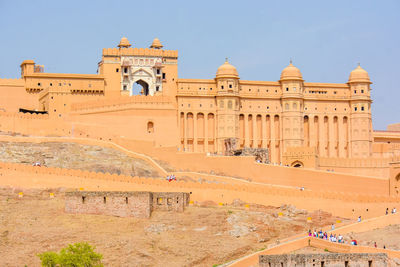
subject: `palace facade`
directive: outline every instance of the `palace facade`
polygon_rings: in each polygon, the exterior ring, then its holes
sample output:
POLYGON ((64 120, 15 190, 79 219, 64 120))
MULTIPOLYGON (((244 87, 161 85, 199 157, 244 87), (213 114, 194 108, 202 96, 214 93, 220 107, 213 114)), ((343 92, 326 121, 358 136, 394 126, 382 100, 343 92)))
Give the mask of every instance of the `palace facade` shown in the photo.
POLYGON ((14 113, 22 109, 31 113, 46 113, 51 122, 47 129, 40 129, 50 134, 81 136, 103 136, 107 138, 124 138, 151 143, 156 147, 177 147, 175 151, 223 155, 227 153, 227 140, 235 140, 235 149, 252 148, 268 149, 269 162, 299 167, 307 167, 347 171, 356 169, 360 162, 378 176, 387 175, 389 162, 399 154, 400 132, 392 131, 373 131, 371 116, 371 83, 368 73, 360 65, 350 72, 348 80, 342 83, 311 83, 304 80, 300 70, 291 63, 282 71, 278 81, 255 81, 241 80, 236 68, 226 60, 216 71, 216 75, 207 79, 179 79, 178 74, 178 51, 164 49, 157 37, 149 48, 134 48, 124 36, 116 48, 103 49, 102 58, 98 65, 98 74, 68 74, 46 73, 43 66, 37 65, 31 60, 25 60, 21 65, 21 79, 0 79, 0 107, 3 112, 14 113), (140 92, 134 91, 139 86, 140 92))

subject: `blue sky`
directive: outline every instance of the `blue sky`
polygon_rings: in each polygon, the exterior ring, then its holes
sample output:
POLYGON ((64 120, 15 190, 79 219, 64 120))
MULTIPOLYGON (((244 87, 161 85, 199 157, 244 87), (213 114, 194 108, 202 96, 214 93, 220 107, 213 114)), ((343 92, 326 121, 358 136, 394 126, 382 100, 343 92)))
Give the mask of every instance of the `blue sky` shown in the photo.
POLYGON ((350 72, 358 63, 369 72, 372 81, 373 121, 374 129, 385 129, 387 124, 400 122, 400 89, 395 83, 400 77, 399 65, 400 53, 400 1, 339 0, 333 1, 226 1, 221 0, 203 1, 102 1, 40 1, 0 0, 0 24, 1 28, 0 47, 0 78, 19 78, 19 64, 26 59, 33 59, 36 63, 44 65, 46 72, 75 73, 95 73, 100 60, 102 48, 116 46, 122 36, 126 36, 135 47, 148 47, 154 37, 158 37, 167 49, 179 50, 179 78, 213 78, 218 67, 228 56, 231 63, 237 67, 241 79, 277 81, 281 71, 291 60, 301 71, 305 80, 309 82, 346 82, 350 72))

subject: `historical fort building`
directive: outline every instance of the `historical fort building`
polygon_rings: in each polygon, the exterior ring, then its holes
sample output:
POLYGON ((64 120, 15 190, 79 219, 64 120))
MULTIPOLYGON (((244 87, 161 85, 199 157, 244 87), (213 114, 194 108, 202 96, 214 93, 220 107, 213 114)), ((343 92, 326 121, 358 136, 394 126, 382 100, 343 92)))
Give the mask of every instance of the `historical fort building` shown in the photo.
POLYGON ((373 131, 371 116, 371 82, 368 74, 360 65, 351 71, 347 83, 306 83, 299 69, 291 63, 283 69, 278 81, 253 81, 241 80, 237 71, 227 60, 216 70, 216 76, 209 79, 179 79, 178 74, 178 51, 164 50, 159 40, 155 39, 149 48, 133 48, 126 38, 122 38, 117 48, 103 48, 102 58, 98 65, 98 74, 61 74, 44 72, 42 67, 28 59, 21 63, 21 79, 0 79, 0 116, 0 130, 17 131, 22 127, 26 133, 86 137, 101 137, 105 139, 125 138, 149 143, 158 148, 175 148, 176 153, 207 153, 211 155, 224 155, 227 149, 225 140, 235 140, 236 148, 263 148, 269 151, 269 163, 304 167, 381 177, 390 177, 390 163, 396 162, 396 158, 400 151, 400 131, 373 131), (31 115, 39 120, 19 120, 11 117, 22 109, 35 113, 47 113, 47 115, 31 115), (139 85, 142 90, 138 94, 134 88, 139 85))

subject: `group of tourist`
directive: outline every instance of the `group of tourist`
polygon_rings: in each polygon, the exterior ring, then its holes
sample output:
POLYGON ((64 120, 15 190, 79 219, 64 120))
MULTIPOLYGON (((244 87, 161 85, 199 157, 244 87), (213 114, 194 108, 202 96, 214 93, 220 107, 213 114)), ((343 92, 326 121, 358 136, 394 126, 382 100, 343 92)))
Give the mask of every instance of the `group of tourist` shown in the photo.
MULTIPOLYGON (((328 233, 321 230, 318 233, 315 229, 313 233, 310 229, 308 232, 308 236, 323 239, 328 240, 332 242, 344 243, 344 239, 342 235, 340 233, 339 235, 333 234, 331 233, 328 237, 328 233)), ((357 241, 353 240, 354 241, 356 243, 351 245, 357 245, 357 241)))
MULTIPOLYGON (((395 214, 396 212, 396 208, 394 207, 391 211, 392 214, 395 214)), ((389 211, 389 210, 387 207, 386 210, 385 214, 388 215, 389 211)))
POLYGON ((176 181, 176 178, 174 174, 170 174, 172 175, 168 175, 166 179, 167 181, 171 182, 172 181, 176 181))

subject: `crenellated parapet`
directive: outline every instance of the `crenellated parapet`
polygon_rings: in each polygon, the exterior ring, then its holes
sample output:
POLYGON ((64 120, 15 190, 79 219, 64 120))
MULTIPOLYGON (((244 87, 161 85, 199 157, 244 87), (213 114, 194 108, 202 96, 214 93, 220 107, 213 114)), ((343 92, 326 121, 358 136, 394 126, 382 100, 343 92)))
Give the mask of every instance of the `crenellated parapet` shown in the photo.
POLYGON ((0 78, 0 86, 23 86, 24 84, 24 80, 22 79, 6 79, 0 78))
POLYGON ((129 47, 131 48, 104 48, 103 51, 103 56, 118 56, 116 57, 125 56, 152 56, 168 58, 178 58, 178 51, 176 50, 165 50, 150 48, 135 48, 129 47))

